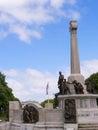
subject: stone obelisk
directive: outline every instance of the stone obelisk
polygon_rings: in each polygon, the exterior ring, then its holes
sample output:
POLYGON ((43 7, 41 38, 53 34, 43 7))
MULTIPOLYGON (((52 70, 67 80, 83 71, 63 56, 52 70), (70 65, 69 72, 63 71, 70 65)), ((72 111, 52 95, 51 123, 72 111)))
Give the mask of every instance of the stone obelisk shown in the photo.
POLYGON ((84 77, 81 75, 80 70, 80 63, 78 49, 77 33, 77 22, 75 21, 71 21, 70 23, 70 27, 71 41, 71 46, 70 44, 71 48, 71 74, 68 79, 69 82, 71 82, 75 80, 77 80, 77 81, 82 83, 83 85, 84 83, 84 77))

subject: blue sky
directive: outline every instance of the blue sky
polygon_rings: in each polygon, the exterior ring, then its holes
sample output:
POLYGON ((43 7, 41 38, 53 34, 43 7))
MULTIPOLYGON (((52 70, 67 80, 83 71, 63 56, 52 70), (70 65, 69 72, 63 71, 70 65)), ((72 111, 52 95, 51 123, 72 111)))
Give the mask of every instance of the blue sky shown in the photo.
POLYGON ((8 84, 13 90, 14 95, 22 101, 29 100, 36 100, 40 102, 46 99, 47 97, 45 90, 47 82, 49 82, 49 98, 53 98, 55 93, 58 91, 57 85, 58 75, 58 71, 62 71, 66 79, 69 74, 70 76, 70 39, 69 24, 70 20, 77 20, 78 24, 78 31, 77 29, 79 51, 81 67, 81 72, 84 76, 86 78, 93 73, 98 72, 98 56, 97 52, 98 48, 98 36, 97 32, 98 28, 98 19, 97 15, 98 11, 97 4, 98 6, 98 1, 94 2, 93 0, 13 0, 4 0, 0 2, 0 71, 6 75, 6 80, 8 84))

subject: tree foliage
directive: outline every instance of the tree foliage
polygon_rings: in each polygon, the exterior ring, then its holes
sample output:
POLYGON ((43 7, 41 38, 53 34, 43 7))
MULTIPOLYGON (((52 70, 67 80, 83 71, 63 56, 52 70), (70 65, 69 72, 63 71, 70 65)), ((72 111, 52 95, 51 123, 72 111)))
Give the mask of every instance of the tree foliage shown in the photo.
POLYGON ((98 93, 98 72, 96 73, 95 73, 91 75, 89 75, 91 76, 84 81, 86 82, 91 82, 94 87, 96 93, 98 93))
MULTIPOLYGON (((49 99, 49 103, 53 103, 53 108, 56 108, 58 106, 58 102, 57 99, 53 98, 55 99, 49 99)), ((42 103, 41 101, 41 106, 45 107, 45 104, 48 103, 48 98, 46 101, 45 99, 42 103)))
POLYGON ((11 101, 17 101, 18 100, 19 102, 19 99, 18 99, 13 95, 12 90, 9 86, 8 88, 8 85, 6 81, 5 80, 6 76, 5 78, 5 75, 0 72, 0 113, 2 113, 2 111, 5 112, 6 112, 6 111, 8 108, 8 102, 11 101))

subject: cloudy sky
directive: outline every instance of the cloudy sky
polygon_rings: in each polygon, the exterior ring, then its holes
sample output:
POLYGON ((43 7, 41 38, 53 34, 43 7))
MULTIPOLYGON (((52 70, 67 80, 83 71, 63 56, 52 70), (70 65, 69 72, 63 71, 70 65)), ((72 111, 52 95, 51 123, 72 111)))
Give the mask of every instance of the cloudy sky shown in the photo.
POLYGON ((58 76, 58 72, 61 71, 67 79, 68 74, 70 76, 70 39, 69 24, 70 20, 77 20, 78 24, 78 42, 81 67, 81 72, 85 78, 89 77, 93 73, 98 72, 98 31, 97 33, 98 27, 98 9, 97 4, 98 6, 98 1, 90 0, 0 0, 0 71, 6 75, 6 80, 8 84, 13 90, 14 95, 22 101, 31 100, 35 100, 40 102, 48 98, 46 94, 46 86, 49 81, 49 97, 52 98, 54 97, 54 93, 58 92, 57 84, 58 76))

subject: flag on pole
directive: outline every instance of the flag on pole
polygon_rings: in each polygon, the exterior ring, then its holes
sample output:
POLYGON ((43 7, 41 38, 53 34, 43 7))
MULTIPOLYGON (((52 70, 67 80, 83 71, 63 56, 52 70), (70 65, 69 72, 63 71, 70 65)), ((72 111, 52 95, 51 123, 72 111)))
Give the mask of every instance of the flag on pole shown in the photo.
POLYGON ((46 95, 48 95, 49 83, 47 83, 46 88, 46 95))

